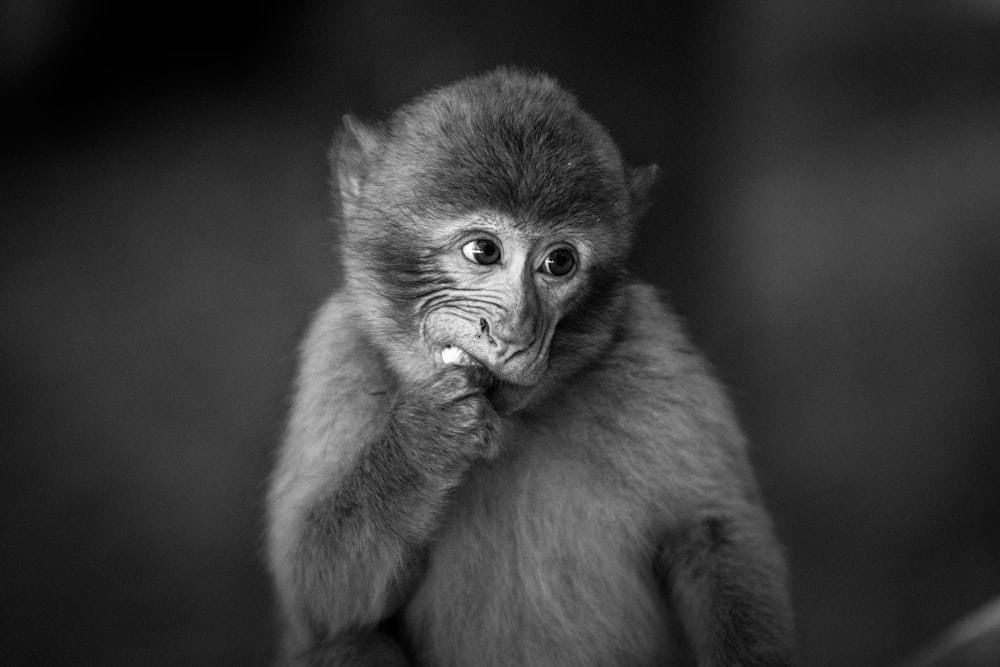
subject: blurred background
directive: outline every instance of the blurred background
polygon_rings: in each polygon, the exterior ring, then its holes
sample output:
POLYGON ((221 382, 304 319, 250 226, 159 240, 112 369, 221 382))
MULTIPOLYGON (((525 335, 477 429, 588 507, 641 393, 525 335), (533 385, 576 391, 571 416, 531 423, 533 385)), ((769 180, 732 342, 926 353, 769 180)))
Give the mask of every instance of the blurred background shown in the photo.
POLYGON ((611 132, 632 164, 659 163, 663 174, 658 203, 643 224, 633 270, 663 288, 729 386, 751 439, 762 484, 791 561, 801 652, 807 665, 897 664, 962 615, 1000 592, 1000 1, 818 2, 483 2, 380 0, 353 3, 78 0, 0 0, 0 495, 0 614, 7 665, 265 665, 274 640, 269 585, 260 559, 262 491, 282 422, 297 342, 309 315, 334 285, 324 152, 341 113, 380 118, 421 91, 503 63, 540 69, 557 76, 611 132))

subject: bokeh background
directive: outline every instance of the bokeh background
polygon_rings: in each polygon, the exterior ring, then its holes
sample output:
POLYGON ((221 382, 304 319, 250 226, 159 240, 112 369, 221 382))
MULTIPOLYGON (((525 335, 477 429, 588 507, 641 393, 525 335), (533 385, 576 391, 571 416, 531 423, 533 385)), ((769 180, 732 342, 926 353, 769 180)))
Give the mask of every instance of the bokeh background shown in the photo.
POLYGON ((47 665, 265 665, 274 640, 269 585, 260 560, 262 491, 284 413, 297 337, 334 280, 324 151, 342 112, 378 119, 419 92, 501 63, 554 73, 617 138, 630 162, 662 167, 659 200, 642 227, 633 269, 663 288, 731 390, 752 440, 759 473, 791 562, 801 651, 808 666, 897 664, 957 618, 1000 592, 1000 1, 678 2, 419 2, 404 0, 328 3, 249 1, 0 0, 0 480, 0 610, 4 663, 47 665))

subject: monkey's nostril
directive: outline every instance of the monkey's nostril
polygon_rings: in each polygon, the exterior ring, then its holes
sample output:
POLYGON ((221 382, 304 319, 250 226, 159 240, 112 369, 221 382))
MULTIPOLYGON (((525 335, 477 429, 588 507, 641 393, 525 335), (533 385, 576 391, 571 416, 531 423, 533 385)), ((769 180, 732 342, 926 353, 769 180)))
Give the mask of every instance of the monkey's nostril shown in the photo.
POLYGON ((484 318, 480 317, 480 329, 479 336, 485 335, 489 343, 493 345, 497 345, 497 343, 494 339, 490 334, 490 327, 488 321, 484 318))

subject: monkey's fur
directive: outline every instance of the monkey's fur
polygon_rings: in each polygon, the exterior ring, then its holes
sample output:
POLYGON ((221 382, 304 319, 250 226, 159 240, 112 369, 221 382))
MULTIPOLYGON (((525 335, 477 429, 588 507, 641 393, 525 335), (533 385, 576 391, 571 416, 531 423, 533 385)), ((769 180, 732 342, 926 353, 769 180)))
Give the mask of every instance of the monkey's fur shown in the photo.
POLYGON ((605 130, 578 108, 574 98, 547 77, 503 69, 431 92, 396 112, 385 124, 368 126, 346 117, 331 153, 334 203, 345 283, 319 311, 303 344, 291 415, 268 495, 268 553, 284 625, 282 664, 569 665, 791 665, 792 632, 783 561, 745 453, 745 442, 721 388, 652 289, 630 277, 625 269, 636 219, 643 211, 656 168, 628 169, 605 130))

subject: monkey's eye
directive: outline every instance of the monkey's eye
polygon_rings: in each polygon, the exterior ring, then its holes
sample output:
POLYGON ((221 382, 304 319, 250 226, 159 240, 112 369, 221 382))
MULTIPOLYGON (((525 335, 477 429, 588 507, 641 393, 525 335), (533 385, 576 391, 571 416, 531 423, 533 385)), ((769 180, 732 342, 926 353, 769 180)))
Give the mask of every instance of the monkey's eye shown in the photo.
POLYGON ((564 276, 570 273, 573 269, 575 265, 575 258, 572 252, 566 248, 559 248, 551 252, 544 260, 541 267, 542 271, 556 277, 564 276))
POLYGON ((483 265, 488 265, 496 263, 500 258, 500 249, 497 243, 488 239, 476 239, 465 244, 462 248, 463 255, 471 261, 483 265))

